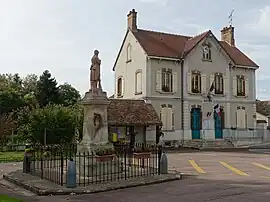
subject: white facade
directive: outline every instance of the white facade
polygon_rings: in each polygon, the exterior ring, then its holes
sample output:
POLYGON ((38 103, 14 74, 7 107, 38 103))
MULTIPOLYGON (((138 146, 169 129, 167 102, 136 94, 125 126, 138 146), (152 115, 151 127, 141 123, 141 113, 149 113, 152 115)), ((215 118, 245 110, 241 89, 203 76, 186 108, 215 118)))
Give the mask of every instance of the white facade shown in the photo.
MULTIPOLYGON (((115 98, 122 99, 143 99, 153 105, 160 117, 163 124, 163 130, 165 134, 164 140, 174 140, 178 141, 202 138, 209 139, 220 139, 230 136, 234 130, 238 130, 244 134, 256 128, 256 109, 255 98, 256 100, 255 73, 257 67, 235 65, 216 39, 211 33, 195 46, 187 56, 182 59, 175 59, 160 57, 152 57, 147 54, 136 38, 131 30, 128 30, 124 41, 114 67, 115 73, 115 98), (218 122, 213 119, 214 112, 213 107, 218 104, 221 108, 222 112, 218 122), (216 88, 212 94, 212 101, 208 102, 207 95, 213 82, 216 88)), ((148 128, 149 137, 154 135, 152 131, 148 128)))

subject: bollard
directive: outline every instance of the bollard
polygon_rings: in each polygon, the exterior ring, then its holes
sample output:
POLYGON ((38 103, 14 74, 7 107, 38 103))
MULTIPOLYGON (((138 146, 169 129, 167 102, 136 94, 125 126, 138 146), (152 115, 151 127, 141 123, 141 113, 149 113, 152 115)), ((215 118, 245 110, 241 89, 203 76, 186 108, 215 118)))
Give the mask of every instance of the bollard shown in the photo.
POLYGON ((160 159, 160 173, 163 174, 168 174, 168 160, 167 155, 163 152, 160 159))
POLYGON ((67 183, 66 187, 69 188, 75 188, 76 186, 76 165, 74 161, 72 160, 71 159, 68 163, 67 176, 67 183))

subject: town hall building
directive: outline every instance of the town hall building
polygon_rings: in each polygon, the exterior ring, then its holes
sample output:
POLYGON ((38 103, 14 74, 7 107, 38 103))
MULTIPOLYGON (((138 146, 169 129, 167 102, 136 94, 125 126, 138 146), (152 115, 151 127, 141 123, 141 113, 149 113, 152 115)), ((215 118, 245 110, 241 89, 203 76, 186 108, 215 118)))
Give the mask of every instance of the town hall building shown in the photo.
MULTIPOLYGON (((127 15, 127 30, 119 52, 113 67, 115 74, 115 88, 114 99, 141 99, 148 103, 151 103, 158 114, 163 124, 162 129, 165 135, 164 140, 188 140, 204 138, 207 139, 222 139, 226 136, 230 135, 233 131, 243 131, 243 135, 256 128, 256 102, 255 71, 260 67, 240 50, 236 46, 233 26, 224 27, 221 31, 221 35, 219 40, 210 30, 202 33, 196 36, 189 36, 139 29, 137 23, 137 13, 134 9, 127 15)), ((147 139, 154 139, 155 135, 154 129, 149 126, 146 133, 147 139)))

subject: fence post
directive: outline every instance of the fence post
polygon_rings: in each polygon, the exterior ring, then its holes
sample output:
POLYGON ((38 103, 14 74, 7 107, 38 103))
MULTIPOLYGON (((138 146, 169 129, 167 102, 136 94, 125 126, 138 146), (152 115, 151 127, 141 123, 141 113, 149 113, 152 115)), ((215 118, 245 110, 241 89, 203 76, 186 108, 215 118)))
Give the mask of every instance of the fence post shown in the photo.
POLYGON ((166 154, 165 153, 164 151, 161 156, 160 163, 160 174, 168 174, 168 159, 166 154))
POLYGON ((158 174, 160 174, 161 168, 160 170, 160 166, 162 151, 162 147, 163 146, 159 145, 157 147, 158 152, 157 150, 158 155, 157 153, 158 157, 157 155, 158 159, 157 158, 158 161, 158 174))
POLYGON ((75 163, 71 158, 68 162, 67 178, 67 183, 66 187, 69 188, 75 188, 76 186, 76 165, 75 163))
POLYGON ((64 168, 64 162, 63 151, 61 151, 61 171, 60 182, 61 186, 63 186, 63 182, 64 168))

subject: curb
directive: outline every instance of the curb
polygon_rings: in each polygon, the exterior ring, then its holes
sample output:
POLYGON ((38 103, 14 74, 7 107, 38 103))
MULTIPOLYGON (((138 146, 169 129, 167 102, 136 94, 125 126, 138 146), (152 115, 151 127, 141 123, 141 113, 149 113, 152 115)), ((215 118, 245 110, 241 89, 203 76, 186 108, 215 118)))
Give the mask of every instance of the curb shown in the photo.
POLYGON ((4 175, 3 178, 4 179, 12 183, 36 194, 40 196, 55 195, 62 195, 79 194, 77 195, 84 194, 90 194, 104 192, 122 189, 150 185, 157 184, 174 181, 184 179, 186 178, 181 175, 183 174, 178 174, 173 177, 166 179, 161 179, 153 180, 155 181, 136 183, 138 184, 122 185, 120 183, 118 187, 102 187, 101 189, 97 190, 78 190, 74 189, 64 190, 46 190, 35 187, 28 184, 26 184, 15 178, 13 178, 7 175, 4 175))

